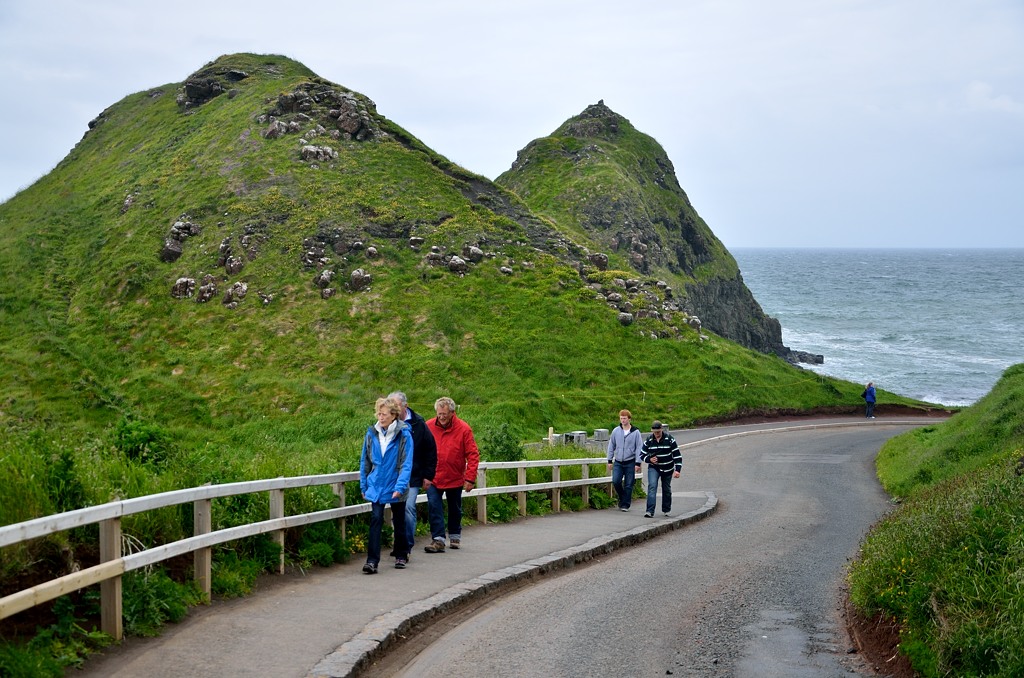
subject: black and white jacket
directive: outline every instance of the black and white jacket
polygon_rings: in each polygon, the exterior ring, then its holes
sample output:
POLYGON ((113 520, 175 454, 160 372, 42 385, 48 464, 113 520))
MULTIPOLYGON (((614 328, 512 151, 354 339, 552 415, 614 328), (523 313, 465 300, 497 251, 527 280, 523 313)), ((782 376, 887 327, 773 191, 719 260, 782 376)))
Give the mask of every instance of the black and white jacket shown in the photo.
POLYGON ((678 446, 674 438, 664 431, 659 442, 652 433, 643 443, 642 454, 643 461, 655 468, 661 473, 680 472, 681 468, 682 457, 678 446), (650 458, 655 456, 658 462, 651 464, 650 458))

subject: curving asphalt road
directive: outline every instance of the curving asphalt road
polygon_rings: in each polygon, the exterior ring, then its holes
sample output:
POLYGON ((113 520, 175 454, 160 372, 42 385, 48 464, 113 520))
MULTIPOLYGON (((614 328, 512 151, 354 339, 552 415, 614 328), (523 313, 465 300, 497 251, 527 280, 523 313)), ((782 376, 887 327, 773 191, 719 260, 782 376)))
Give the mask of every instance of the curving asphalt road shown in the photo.
MULTIPOLYGON (((751 428, 775 428, 778 424, 737 429, 745 433, 684 449, 684 476, 673 484, 674 491, 710 490, 720 499, 716 515, 680 530, 601 558, 598 562, 543 581, 494 601, 429 644, 412 642, 375 666, 367 675, 436 676, 566 676, 570 675, 812 677, 874 675, 852 648, 840 618, 841 589, 848 560, 854 557, 863 534, 890 506, 876 479, 873 460, 884 441, 913 425, 852 425, 848 419, 839 427, 800 426, 768 435, 745 435, 751 428)), ((722 435, 723 429, 679 432, 681 442, 722 435)))
POLYGON ((132 638, 91 658, 75 676, 171 678, 214 675, 221 678, 259 676, 334 677, 358 675, 535 676, 543 675, 842 676, 861 671, 839 624, 837 608, 844 567, 866 530, 888 507, 875 478, 872 458, 888 436, 935 421, 849 418, 722 427, 674 432, 684 449, 683 477, 674 482, 675 499, 671 518, 643 519, 641 504, 626 514, 613 509, 532 517, 501 525, 469 525, 463 530, 463 549, 433 556, 422 553, 422 538, 407 570, 384 568, 375 577, 361 575, 359 558, 331 568, 264 578, 253 595, 192 610, 186 619, 150 639, 132 638), (480 614, 459 625, 475 607, 480 614))

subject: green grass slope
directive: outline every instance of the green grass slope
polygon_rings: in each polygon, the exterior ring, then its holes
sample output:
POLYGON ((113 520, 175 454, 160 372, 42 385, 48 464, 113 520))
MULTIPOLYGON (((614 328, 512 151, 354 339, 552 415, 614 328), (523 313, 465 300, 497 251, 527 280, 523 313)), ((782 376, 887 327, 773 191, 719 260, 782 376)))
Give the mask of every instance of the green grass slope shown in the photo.
POLYGON ((851 572, 851 600, 867 618, 879 614, 896 620, 900 627, 899 651, 910 659, 914 669, 924 676, 1024 676, 1024 597, 1021 586, 1024 573, 1024 372, 1024 363, 1008 368, 990 394, 942 424, 909 432, 887 442, 878 458, 878 475, 889 492, 907 499, 869 535, 851 572))

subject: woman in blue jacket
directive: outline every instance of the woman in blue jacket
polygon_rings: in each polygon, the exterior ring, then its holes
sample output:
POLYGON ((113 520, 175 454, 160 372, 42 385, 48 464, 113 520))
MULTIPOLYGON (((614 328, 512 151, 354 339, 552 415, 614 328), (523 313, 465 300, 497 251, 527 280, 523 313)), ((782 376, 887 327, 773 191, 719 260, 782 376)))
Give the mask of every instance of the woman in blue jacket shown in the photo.
POLYGON ((366 434, 360 459, 360 487, 363 498, 371 503, 370 529, 366 564, 362 567, 365 574, 376 574, 380 560, 383 517, 385 506, 391 504, 394 532, 394 542, 395 568, 404 569, 408 561, 408 548, 405 525, 405 505, 411 476, 413 445, 409 427, 397 418, 401 407, 394 399, 380 398, 376 401, 376 412, 377 422, 369 427, 366 434))

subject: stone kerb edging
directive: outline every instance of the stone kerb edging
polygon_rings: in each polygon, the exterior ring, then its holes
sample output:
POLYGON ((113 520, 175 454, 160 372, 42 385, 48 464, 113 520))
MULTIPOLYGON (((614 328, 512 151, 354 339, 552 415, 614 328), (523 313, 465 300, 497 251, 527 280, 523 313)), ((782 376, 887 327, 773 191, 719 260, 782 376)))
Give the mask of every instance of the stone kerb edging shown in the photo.
POLYGON ((705 491, 706 501, 701 508, 675 517, 663 518, 629 530, 591 539, 586 543, 498 570, 450 587, 434 595, 378 616, 358 634, 321 660, 308 674, 308 678, 346 678, 359 675, 401 638, 421 624, 453 612, 462 606, 498 595, 522 582, 570 568, 621 548, 637 544, 685 526, 711 515, 717 509, 718 499, 713 492, 705 491))

